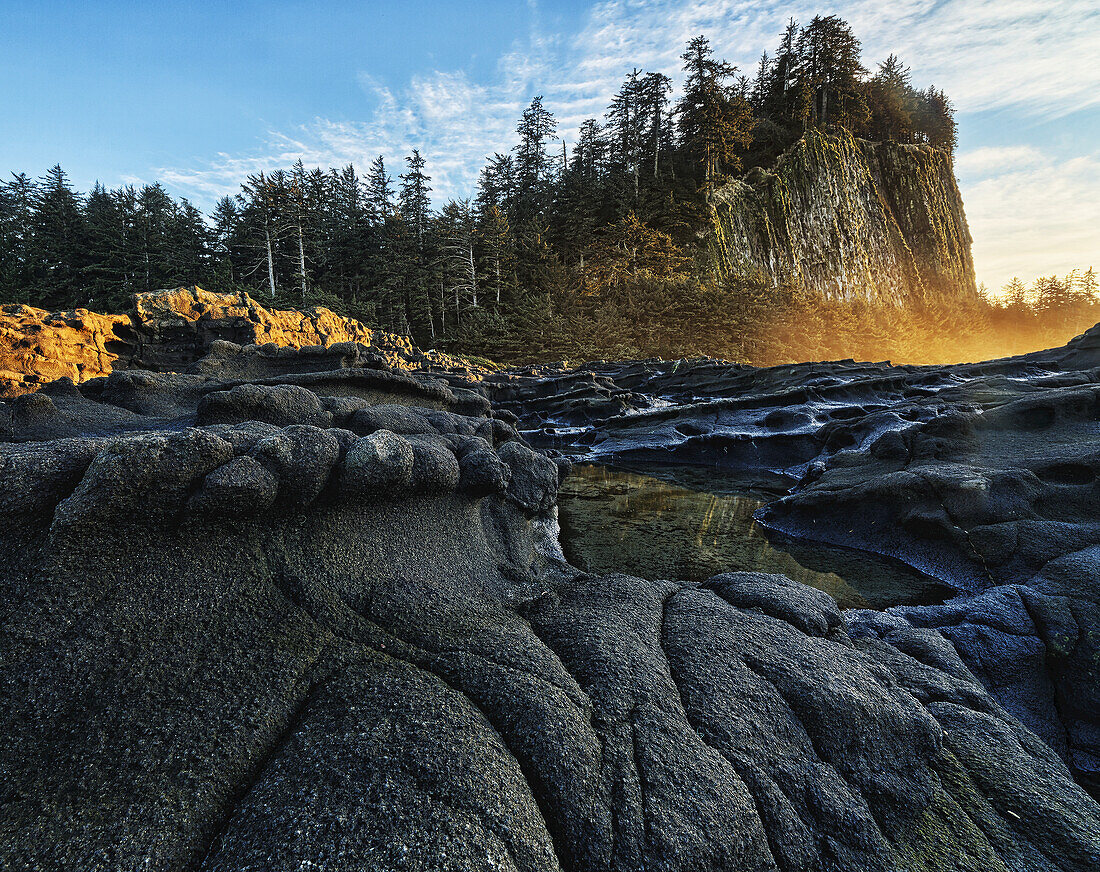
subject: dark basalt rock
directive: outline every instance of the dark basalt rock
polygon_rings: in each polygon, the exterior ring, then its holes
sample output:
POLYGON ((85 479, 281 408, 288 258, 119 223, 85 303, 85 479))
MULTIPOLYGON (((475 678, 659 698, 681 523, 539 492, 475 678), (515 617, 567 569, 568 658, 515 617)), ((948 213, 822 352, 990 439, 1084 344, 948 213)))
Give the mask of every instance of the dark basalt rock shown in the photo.
MULTIPOLYGON (((771 531, 893 556, 955 587, 963 597, 948 607, 908 607, 889 610, 905 626, 942 627, 966 664, 998 700, 1061 753, 1081 783, 1100 796, 1100 638, 1097 634, 1100 593, 1100 465, 1100 330, 1097 326, 1062 348, 1008 359, 946 367, 916 367, 843 362, 754 369, 712 361, 600 364, 578 370, 499 374, 488 379, 487 393, 501 392, 521 414, 520 429, 526 438, 595 460, 695 464, 741 474, 747 482, 791 491, 759 512, 759 520, 771 531), (547 389, 595 394, 630 392, 638 398, 632 412, 603 419, 559 418, 547 389), (1016 619, 1010 632, 988 618, 986 590, 1024 590, 1010 597, 1016 619), (1059 602, 1058 633, 1049 632, 1051 602, 1059 602), (1074 573, 1061 572, 1062 561, 1073 562, 1074 573)), ((903 625, 872 614, 858 619, 858 633, 880 635, 903 625)))
MULTIPOLYGON (((20 419, 0 448, 0 866, 13 869, 326 870, 452 869, 593 870, 1089 870, 1100 864, 1100 808, 1072 778, 1057 750, 1022 724, 957 639, 981 639, 981 628, 1030 632, 1010 596, 970 609, 958 604, 845 618, 826 596, 778 576, 724 573, 702 584, 583 574, 564 563, 555 538, 555 493, 567 461, 533 450, 472 388, 430 379, 365 381, 354 368, 297 375, 281 353, 287 374, 242 382, 217 372, 155 376, 127 406, 104 385, 47 395, 55 408, 32 425, 20 419)), ((1014 588, 1038 633, 1063 647, 1065 673, 1079 674, 1092 618, 1078 608, 1093 556, 1083 553, 1043 563, 1035 581, 1014 588)), ((888 404, 878 394, 823 423, 821 410, 771 418, 771 432, 803 427, 821 468, 803 492, 829 492, 839 473, 892 462, 859 448, 881 437, 865 419, 888 404), (822 449, 833 431, 862 432, 847 448, 822 449)), ((1047 487, 1086 487, 1080 461, 1067 456, 997 485, 998 500, 968 502, 965 487, 946 484, 973 530, 1015 523, 1019 542, 1047 487)), ((908 376, 860 370, 892 395, 907 446, 931 415, 905 396, 908 376)), ((769 414, 784 404, 731 401, 690 415, 698 427, 769 414)), ((683 422, 657 408, 615 420, 621 445, 634 417, 655 441, 683 422)), ((770 375, 797 393, 794 371, 770 375)), ((623 377, 641 388, 641 367, 623 377)))

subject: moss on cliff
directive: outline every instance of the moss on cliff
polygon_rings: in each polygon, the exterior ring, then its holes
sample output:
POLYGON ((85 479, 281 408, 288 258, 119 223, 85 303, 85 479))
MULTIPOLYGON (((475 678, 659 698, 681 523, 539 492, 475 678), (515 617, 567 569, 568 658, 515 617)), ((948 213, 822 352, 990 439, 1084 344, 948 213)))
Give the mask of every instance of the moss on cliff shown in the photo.
POLYGON ((839 298, 860 298, 897 301, 933 295, 969 293, 975 290, 969 231, 948 155, 931 147, 864 142, 844 132, 834 135, 812 130, 783 155, 771 172, 756 169, 716 192, 712 200, 712 228, 707 241, 713 269, 720 274, 764 278, 774 285, 792 283, 839 298))

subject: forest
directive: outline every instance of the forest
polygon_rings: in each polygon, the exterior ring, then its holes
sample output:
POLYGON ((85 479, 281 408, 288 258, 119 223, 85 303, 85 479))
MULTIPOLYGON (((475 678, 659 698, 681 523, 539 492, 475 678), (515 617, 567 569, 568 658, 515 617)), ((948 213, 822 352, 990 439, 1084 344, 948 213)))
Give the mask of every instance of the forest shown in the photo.
POLYGON ((415 148, 394 174, 381 155, 365 169, 293 167, 250 175, 207 216, 185 199, 176 200, 159 184, 76 192, 59 165, 38 179, 16 172, 0 189, 0 300, 57 309, 123 310, 134 292, 195 283, 221 292, 242 290, 281 308, 323 305, 388 331, 410 335, 418 344, 508 362, 616 357, 708 355, 758 363, 836 356, 906 359, 976 354, 987 345, 1004 353, 1097 321, 1094 272, 1007 289, 999 301, 983 298, 885 308, 812 297, 796 287, 775 289, 748 279, 717 280, 699 257, 698 232, 708 219, 708 197, 725 180, 757 166, 768 167, 809 128, 840 129, 865 138, 932 145, 951 155, 957 142, 954 109, 942 90, 914 87, 908 68, 892 54, 870 71, 862 63, 860 42, 844 20, 820 15, 803 27, 792 19, 772 54, 764 53, 751 76, 718 57, 706 37, 694 37, 684 49, 681 92, 666 73, 631 69, 602 118, 585 120, 571 149, 558 135, 556 118, 537 96, 517 122, 515 147, 487 159, 474 196, 433 207, 430 164, 415 148))

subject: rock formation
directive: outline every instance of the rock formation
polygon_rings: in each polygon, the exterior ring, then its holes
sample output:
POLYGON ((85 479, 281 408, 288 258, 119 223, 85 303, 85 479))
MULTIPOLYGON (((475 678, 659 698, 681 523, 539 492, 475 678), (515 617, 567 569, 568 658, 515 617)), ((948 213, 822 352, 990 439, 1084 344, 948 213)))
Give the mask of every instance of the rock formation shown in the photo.
POLYGON ((739 473, 746 483, 790 493, 763 508, 757 516, 768 528, 793 536, 892 556, 954 587, 961 596, 943 606, 902 607, 849 616, 854 633, 887 639, 906 628, 940 628, 969 669, 998 700, 1066 760, 1081 783, 1100 796, 1100 457, 1096 435, 1100 412, 1100 325, 1060 349, 978 364, 920 367, 844 362, 756 369, 717 362, 608 364, 574 371, 547 370, 489 376, 485 387, 499 408, 522 412, 522 432, 530 441, 610 462, 697 464, 739 473))
POLYGON ((203 358, 217 340, 243 345, 271 345, 288 348, 323 347, 350 342, 370 346, 394 367, 417 368, 428 365, 432 358, 417 351, 407 337, 384 333, 318 306, 301 312, 267 309, 245 294, 219 294, 196 287, 135 294, 131 313, 123 315, 100 315, 83 310, 54 313, 21 305, 0 306, 0 397, 25 393, 62 376, 78 384, 118 369, 145 369, 157 371, 179 371, 203 358))
POLYGON ((0 306, 0 397, 33 391, 42 384, 64 377, 77 383, 108 374, 120 358, 128 359, 132 346, 131 322, 127 316, 100 315, 81 308, 71 312, 51 313, 25 305, 9 304, 0 306))
MULTIPOLYGON (((562 415, 573 414, 576 442, 627 449, 632 421, 647 452, 691 442, 714 458, 747 434, 786 433, 807 477, 807 494, 891 431, 914 457, 926 457, 908 426, 953 419, 943 391, 964 385, 957 372, 850 365, 757 372, 713 364, 624 366, 597 373, 513 373, 485 379, 395 371, 369 347, 347 343, 298 351, 222 342, 185 374, 124 370, 77 385, 66 379, 0 405, 0 658, 0 866, 15 869, 299 870, 449 869, 582 870, 1089 870, 1100 864, 1100 808, 1072 778, 1062 759, 976 679, 948 637, 903 614, 850 625, 828 596, 779 576, 733 573, 696 583, 584 575, 563 562, 555 540, 555 493, 567 460, 532 449, 514 427, 518 408, 532 437, 563 441, 562 415), (717 399, 667 415, 676 394, 705 388, 717 399), (890 418, 888 398, 910 417, 890 418)), ((1085 379, 1050 360, 1036 366, 1017 391, 1062 391, 1085 379)), ((989 366, 970 399, 989 403, 1009 390, 989 366)), ((1046 414, 1007 411, 1004 432, 1046 414)))
POLYGON ((836 298, 862 297, 884 301, 918 300, 926 296, 976 293, 970 234, 949 155, 929 146, 874 143, 854 139, 844 131, 835 135, 810 132, 781 157, 773 171, 754 170, 717 191, 713 199, 713 230, 708 241, 718 273, 763 277, 773 284, 794 283, 836 298))

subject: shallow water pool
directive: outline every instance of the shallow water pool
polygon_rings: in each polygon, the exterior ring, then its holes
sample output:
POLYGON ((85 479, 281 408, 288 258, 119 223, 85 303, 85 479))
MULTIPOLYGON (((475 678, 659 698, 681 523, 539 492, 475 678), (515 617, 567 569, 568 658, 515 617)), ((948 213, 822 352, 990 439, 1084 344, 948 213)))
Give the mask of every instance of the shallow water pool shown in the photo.
POLYGON ((572 565, 596 573, 621 572, 650 579, 665 578, 702 581, 719 572, 743 570, 779 573, 831 594, 841 607, 884 608, 891 605, 939 603, 955 593, 943 584, 899 562, 852 549, 833 547, 766 533, 752 520, 754 511, 775 495, 738 489, 730 482, 699 468, 667 467, 639 472, 593 464, 577 464, 563 484, 558 498, 562 548, 572 565))

